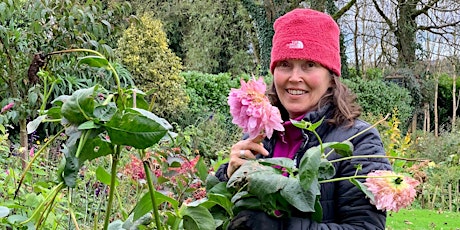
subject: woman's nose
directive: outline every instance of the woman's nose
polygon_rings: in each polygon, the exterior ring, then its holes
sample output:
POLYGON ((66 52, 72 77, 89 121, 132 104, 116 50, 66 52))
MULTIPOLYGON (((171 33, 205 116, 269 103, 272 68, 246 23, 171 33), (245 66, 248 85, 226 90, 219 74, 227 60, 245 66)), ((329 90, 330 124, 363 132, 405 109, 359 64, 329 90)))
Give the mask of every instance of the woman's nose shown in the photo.
POLYGON ((299 82, 303 81, 303 77, 302 79, 304 73, 303 72, 301 67, 299 66, 295 66, 292 70, 292 72, 289 80, 295 82, 299 82))

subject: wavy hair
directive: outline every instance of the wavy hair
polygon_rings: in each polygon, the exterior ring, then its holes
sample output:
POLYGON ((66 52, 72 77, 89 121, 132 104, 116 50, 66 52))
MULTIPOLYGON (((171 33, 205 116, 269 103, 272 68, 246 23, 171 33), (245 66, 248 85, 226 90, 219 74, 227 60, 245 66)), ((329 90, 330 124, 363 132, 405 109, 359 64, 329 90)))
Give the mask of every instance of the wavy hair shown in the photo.
MULTIPOLYGON (((357 104, 356 100, 356 96, 346 85, 342 83, 337 75, 331 73, 331 86, 327 91, 320 99, 316 107, 316 111, 327 104, 333 104, 333 114, 331 119, 327 120, 328 123, 339 126, 340 125, 344 125, 347 127, 351 127, 356 119, 360 116, 362 111, 361 107, 357 104)), ((267 95, 273 105, 279 108, 283 120, 289 120, 289 115, 286 109, 281 103, 279 99, 275 88, 274 81, 273 81, 267 95)))

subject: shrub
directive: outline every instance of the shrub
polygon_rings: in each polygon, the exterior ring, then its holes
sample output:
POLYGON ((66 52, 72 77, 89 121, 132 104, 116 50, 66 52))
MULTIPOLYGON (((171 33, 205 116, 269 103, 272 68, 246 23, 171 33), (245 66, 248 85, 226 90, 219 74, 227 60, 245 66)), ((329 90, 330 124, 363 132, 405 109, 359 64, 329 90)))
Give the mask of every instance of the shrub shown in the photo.
POLYGON ((180 60, 168 47, 166 35, 162 28, 161 21, 152 19, 151 16, 143 15, 139 24, 132 24, 123 34, 118 43, 117 55, 122 59, 122 63, 126 65, 128 70, 132 73, 134 81, 142 91, 151 93, 151 99, 154 104, 152 111, 158 115, 164 117, 178 117, 183 108, 187 107, 189 100, 185 90, 185 80, 180 74, 182 67, 180 60))
POLYGON ((398 84, 387 82, 387 83, 380 80, 365 80, 358 78, 351 80, 345 79, 341 80, 357 95, 357 101, 362 106, 364 113, 371 113, 375 115, 379 114, 384 115, 392 113, 395 108, 398 110, 400 120, 402 124, 405 124, 411 116, 413 109, 411 105, 412 99, 408 90, 397 85, 398 84))

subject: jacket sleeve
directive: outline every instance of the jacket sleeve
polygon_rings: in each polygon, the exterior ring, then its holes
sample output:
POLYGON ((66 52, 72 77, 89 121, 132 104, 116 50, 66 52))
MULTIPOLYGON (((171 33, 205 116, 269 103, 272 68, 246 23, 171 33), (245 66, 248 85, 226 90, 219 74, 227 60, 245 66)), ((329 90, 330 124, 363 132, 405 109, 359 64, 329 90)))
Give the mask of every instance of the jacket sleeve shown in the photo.
MULTIPOLYGON (((328 190, 333 189, 334 191, 330 198, 333 200, 327 210, 323 208, 325 212, 333 212, 334 219, 328 222, 320 223, 307 219, 293 217, 285 221, 284 229, 295 230, 320 229, 332 229, 336 230, 345 229, 364 229, 362 230, 379 229, 384 230, 386 221, 386 213, 375 208, 361 190, 347 180, 338 182, 322 184, 322 194, 328 190)), ((362 170, 358 171, 357 175, 365 175, 375 170, 391 170, 391 166, 387 158, 357 158, 359 159, 341 161, 335 164, 336 172, 336 177, 340 177, 353 176, 356 172, 356 165, 362 165, 362 170)), ((385 153, 381 139, 376 129, 372 129, 351 140, 354 147, 353 155, 385 155, 385 153)))
POLYGON ((219 181, 224 182, 229 180, 228 176, 227 178, 227 173, 228 163, 227 163, 220 165, 220 166, 216 172, 215 175, 219 180, 219 181))

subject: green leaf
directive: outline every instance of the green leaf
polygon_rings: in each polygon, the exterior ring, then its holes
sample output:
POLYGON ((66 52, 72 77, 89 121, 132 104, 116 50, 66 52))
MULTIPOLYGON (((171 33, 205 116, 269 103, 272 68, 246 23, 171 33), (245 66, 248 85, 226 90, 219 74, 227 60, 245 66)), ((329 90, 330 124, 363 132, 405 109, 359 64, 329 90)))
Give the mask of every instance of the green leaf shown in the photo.
POLYGON ((102 67, 106 68, 110 65, 109 64, 108 60, 104 57, 98 56, 94 56, 91 55, 80 58, 77 64, 77 65, 86 64, 92 67, 100 68, 102 67))
POLYGON ((204 162, 202 157, 200 157, 200 158, 196 164, 197 173, 196 173, 198 177, 199 177, 202 182, 206 181, 208 174, 208 168, 206 164, 204 162))
POLYGON ((10 211, 9 212, 9 208, 2 206, 0 206, 0 218, 2 218, 8 216, 10 211))
POLYGON ((315 132, 316 128, 320 126, 324 119, 324 116, 321 120, 315 123, 313 123, 303 120, 300 121, 294 120, 291 119, 292 124, 296 127, 307 130, 313 132, 315 132))
POLYGON ((64 166, 63 176, 64 182, 68 187, 75 188, 76 184, 76 180, 80 167, 79 162, 77 158, 72 156, 68 156, 67 158, 66 156, 65 168, 64 166))
POLYGON ((367 186, 356 179, 355 178, 351 178, 350 181, 352 183, 358 187, 373 203, 375 200, 374 194, 370 191, 368 190, 367 186))
POLYGON ((258 160, 260 164, 268 166, 272 166, 277 165, 283 168, 285 168, 291 170, 295 168, 295 163, 292 159, 288 158, 281 157, 278 157, 274 158, 270 158, 262 159, 258 160))
MULTIPOLYGON (((111 177, 110 173, 108 173, 105 169, 100 166, 96 169, 96 178, 101 182, 106 185, 109 185, 110 187, 111 181, 111 177)), ((119 182, 117 178, 115 180, 115 186, 118 186, 119 182)), ((117 176, 115 175, 114 175, 115 177, 117 176)))
POLYGON ((95 121, 90 120, 92 121, 87 121, 79 125, 78 128, 79 130, 83 130, 94 129, 101 127, 93 122, 95 121))
POLYGON ((217 228, 216 227, 213 216, 211 214, 208 209, 200 206, 194 207, 188 206, 182 211, 184 229, 191 230, 214 230, 217 228))
POLYGON ((302 158, 299 165, 299 174, 300 184, 302 185, 303 189, 307 191, 311 189, 310 188, 313 182, 318 180, 318 171, 320 166, 321 160, 321 150, 319 146, 318 146, 308 149, 302 158))
POLYGON ((32 106, 36 104, 38 100, 38 94, 35 92, 30 92, 28 96, 28 101, 30 106, 32 106))
POLYGON ((318 172, 318 176, 319 180, 323 180, 332 178, 335 174, 336 173, 335 168, 332 164, 331 162, 330 162, 326 159, 322 158, 320 164, 318 172))
POLYGON ((349 141, 344 141, 342 142, 331 142, 323 143, 323 148, 329 148, 327 147, 334 149, 336 153, 337 153, 343 157, 353 156, 352 155, 354 149, 353 144, 349 141))
POLYGON ((80 161, 83 162, 87 160, 90 161, 94 159, 99 157, 108 155, 113 153, 113 144, 105 140, 98 136, 94 137, 94 138, 87 140, 80 153, 79 158, 80 161))
POLYGON ((126 145, 131 146, 138 149, 144 149, 153 145, 159 142, 163 136, 167 133, 167 130, 160 124, 154 120, 141 114, 137 113, 128 112, 126 113, 118 113, 114 115, 110 121, 105 124, 105 126, 109 134, 110 140, 113 144, 122 145, 126 145))
POLYGON ((79 124, 89 120, 89 118, 93 116, 94 107, 95 103, 94 99, 95 87, 93 87, 86 89, 81 89, 74 92, 71 97, 68 98, 63 104, 61 108, 61 113, 63 117, 67 119, 70 123, 75 124, 79 124))
POLYGON ((27 124, 27 134, 31 134, 32 133, 36 130, 43 120, 46 119, 47 116, 45 115, 41 115, 43 116, 40 116, 35 119, 27 124))
MULTIPOLYGON (((134 215, 133 217, 133 221, 137 220, 153 209, 152 201, 151 201, 149 192, 147 192, 137 203, 134 209, 133 210, 134 215)), ((171 204, 174 210, 178 210, 178 205, 179 205, 178 201, 163 194, 159 192, 155 191, 154 192, 155 200, 157 205, 160 206, 162 203, 167 202, 171 204)))
POLYGON ((298 178, 288 178, 288 182, 284 188, 280 191, 280 195, 290 204, 299 210, 303 212, 314 212, 314 206, 316 198, 316 194, 312 194, 310 191, 304 192, 299 182, 298 178))

